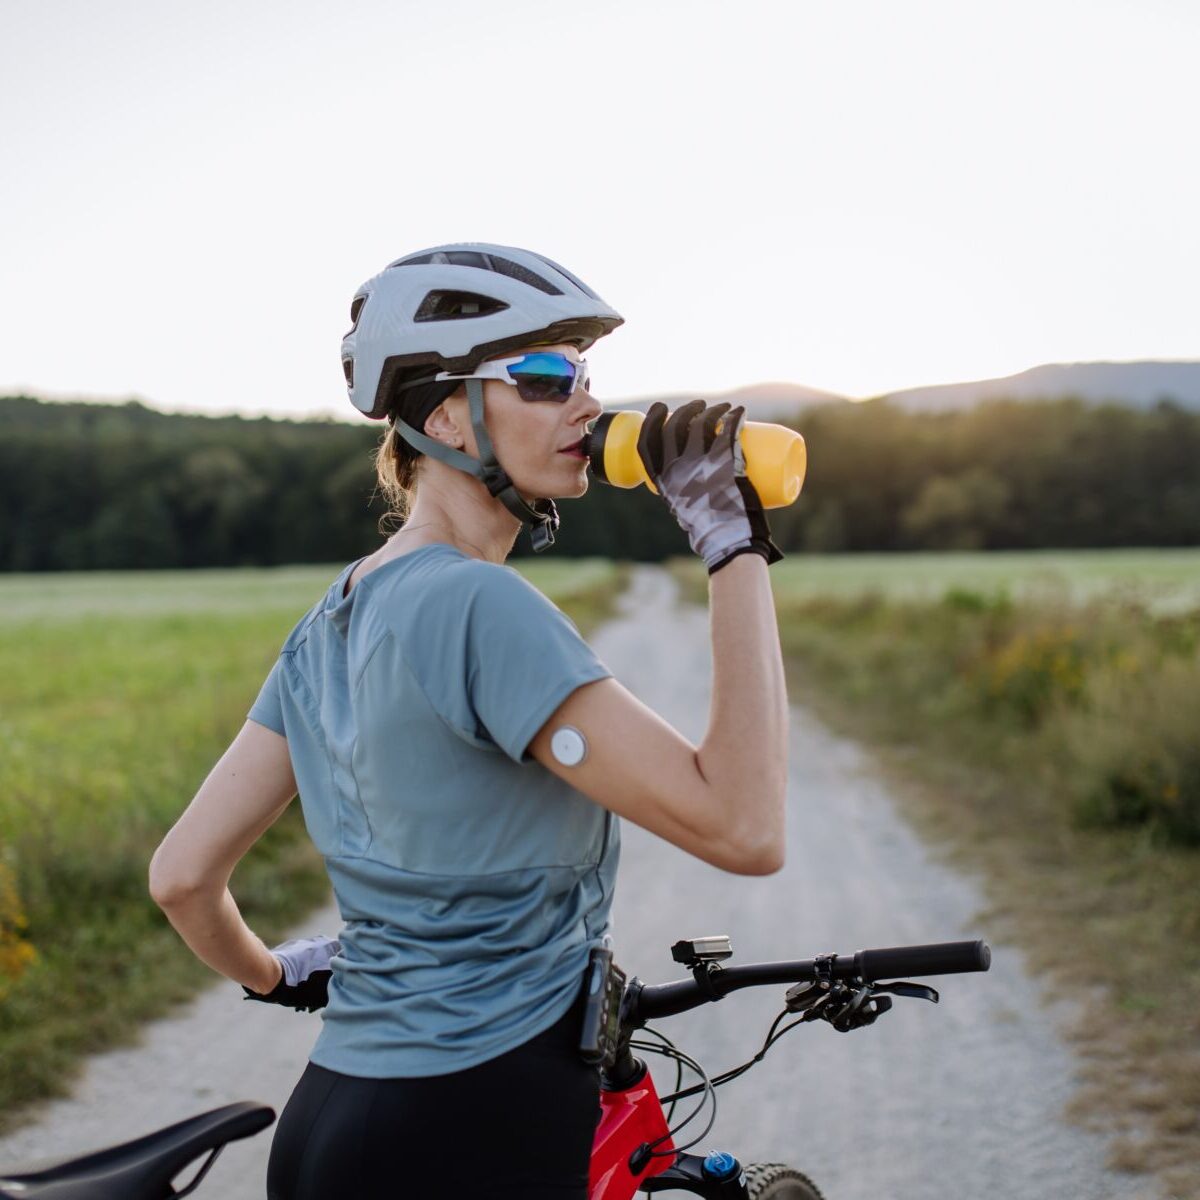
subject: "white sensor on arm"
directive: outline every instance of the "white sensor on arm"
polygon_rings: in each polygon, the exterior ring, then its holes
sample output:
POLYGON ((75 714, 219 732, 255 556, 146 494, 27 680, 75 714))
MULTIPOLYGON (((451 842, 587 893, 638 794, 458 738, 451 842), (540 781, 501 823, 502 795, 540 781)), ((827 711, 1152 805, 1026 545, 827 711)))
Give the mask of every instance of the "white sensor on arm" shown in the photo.
POLYGON ((552 755, 557 762, 568 767, 580 765, 587 757, 588 747, 586 739, 582 732, 573 726, 565 725, 556 730, 552 735, 550 745, 552 755))

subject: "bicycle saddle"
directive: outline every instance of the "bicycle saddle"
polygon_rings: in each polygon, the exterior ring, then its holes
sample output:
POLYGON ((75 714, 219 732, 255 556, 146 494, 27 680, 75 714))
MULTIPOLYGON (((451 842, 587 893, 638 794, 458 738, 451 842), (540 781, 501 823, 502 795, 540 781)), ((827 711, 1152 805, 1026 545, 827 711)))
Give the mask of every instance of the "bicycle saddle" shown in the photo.
MULTIPOLYGON (((226 1143, 254 1135, 274 1122, 275 1112, 268 1106, 244 1100, 201 1114, 133 1141, 68 1160, 43 1164, 24 1170, 0 1172, 0 1200, 164 1200, 191 1191, 191 1186, 177 1193, 170 1180, 199 1155, 210 1151, 213 1158, 226 1143)), ((207 1171, 208 1162, 200 1170, 207 1171)))

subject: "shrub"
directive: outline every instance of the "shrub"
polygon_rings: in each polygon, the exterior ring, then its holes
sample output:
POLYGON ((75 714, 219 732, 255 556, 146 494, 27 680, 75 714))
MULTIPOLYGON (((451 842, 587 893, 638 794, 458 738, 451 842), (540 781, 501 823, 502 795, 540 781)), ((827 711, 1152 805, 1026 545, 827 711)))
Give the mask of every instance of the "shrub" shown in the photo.
POLYGON ((1197 732, 1197 715, 1200 711, 1200 658, 1167 658, 1149 665, 1129 654, 1118 656, 1090 688, 1090 711, 1069 725, 1067 742, 1071 757, 1075 814, 1084 825, 1147 825, 1169 841, 1200 846, 1200 737, 1197 732))
POLYGON ((1083 695, 1085 679, 1085 649, 1076 628, 1052 626, 1021 630, 987 653, 979 666, 979 675, 987 709, 1008 711, 1027 727, 1037 726, 1056 703, 1077 704, 1083 695))
POLYGON ((956 587, 946 590, 938 601, 889 597, 881 592, 840 595, 785 596, 778 605, 783 649, 801 665, 806 683, 831 691, 874 720, 896 743, 938 748, 962 762, 1011 773, 1018 785, 1043 790, 1062 821, 1094 827, 1145 827, 1152 837, 1181 845, 1200 844, 1200 611, 1152 615, 1142 604, 1105 599, 1083 606, 1013 598, 1005 592, 956 587))
POLYGON ((14 981, 20 977, 37 956, 34 948, 27 938, 28 922, 22 907, 16 884, 15 874, 7 864, 0 860, 0 1000, 14 981))

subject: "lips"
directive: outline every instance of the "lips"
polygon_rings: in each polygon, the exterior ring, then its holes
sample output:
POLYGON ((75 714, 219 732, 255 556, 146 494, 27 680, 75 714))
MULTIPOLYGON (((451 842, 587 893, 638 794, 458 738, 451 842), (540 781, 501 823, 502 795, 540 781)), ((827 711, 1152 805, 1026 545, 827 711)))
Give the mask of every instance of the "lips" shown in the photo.
POLYGON ((586 455, 584 452, 584 439, 582 438, 569 446, 563 448, 560 452, 581 459, 586 459, 586 455))

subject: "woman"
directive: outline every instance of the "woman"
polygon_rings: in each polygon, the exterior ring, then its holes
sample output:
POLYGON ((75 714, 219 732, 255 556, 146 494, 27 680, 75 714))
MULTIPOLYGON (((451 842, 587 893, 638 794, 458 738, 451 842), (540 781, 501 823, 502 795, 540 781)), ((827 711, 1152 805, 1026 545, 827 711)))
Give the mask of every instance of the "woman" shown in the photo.
POLYGON ((153 858, 151 892, 197 956, 259 997, 303 1006, 332 969, 322 1031, 275 1134, 267 1187, 275 1199, 447 1195, 583 1198, 597 1107, 598 1073, 579 1059, 581 983, 590 950, 605 940, 619 845, 616 815, 629 819, 715 866, 752 875, 781 866, 788 712, 767 564, 777 558, 756 493, 740 472, 735 434, 743 411, 694 402, 667 419, 664 405, 650 408, 638 450, 710 573, 714 685, 709 733, 696 748, 616 682, 560 611, 504 563, 523 524, 543 548, 559 523, 552 498, 582 496, 588 485, 581 439, 601 408, 589 393, 582 353, 622 319, 572 274, 541 256, 513 248, 468 243, 401 258, 357 291, 342 354, 351 400, 362 412, 391 423, 376 461, 382 489, 409 509, 406 524, 377 551, 346 568, 288 638, 243 728, 153 858), (236 863, 300 791, 308 832, 325 857, 345 926, 337 941, 312 939, 268 950, 244 924, 226 886, 236 863))

